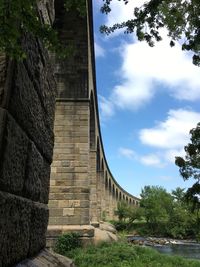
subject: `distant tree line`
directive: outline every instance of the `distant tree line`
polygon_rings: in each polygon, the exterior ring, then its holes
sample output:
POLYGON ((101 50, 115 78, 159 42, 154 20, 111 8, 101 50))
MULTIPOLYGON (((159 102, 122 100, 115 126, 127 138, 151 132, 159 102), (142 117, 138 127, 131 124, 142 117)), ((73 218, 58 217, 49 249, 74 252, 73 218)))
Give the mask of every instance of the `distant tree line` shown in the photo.
POLYGON ((115 213, 118 217, 119 221, 115 222, 114 223, 119 230, 137 230, 139 233, 144 234, 167 236, 178 238, 196 237, 195 238, 200 240, 200 162, 200 122, 197 126, 190 131, 190 143, 184 147, 186 154, 185 158, 181 157, 175 157, 175 164, 179 167, 179 171, 184 180, 194 179, 194 184, 190 187, 186 189, 183 189, 179 187, 169 193, 163 187, 157 186, 146 186, 141 190, 141 195, 140 207, 129 206, 124 202, 120 202, 115 213))

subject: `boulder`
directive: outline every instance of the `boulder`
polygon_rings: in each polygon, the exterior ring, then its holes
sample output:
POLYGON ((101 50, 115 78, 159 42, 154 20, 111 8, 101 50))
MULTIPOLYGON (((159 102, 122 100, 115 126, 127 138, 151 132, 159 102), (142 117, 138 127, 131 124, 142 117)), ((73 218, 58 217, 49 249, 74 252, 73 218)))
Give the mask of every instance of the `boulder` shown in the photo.
POLYGON ((94 237, 94 243, 95 245, 99 244, 103 242, 111 242, 116 241, 118 240, 117 236, 113 233, 103 230, 99 229, 100 228, 95 228, 94 237))
POLYGON ((100 222, 99 228, 102 230, 110 232, 116 234, 117 231, 116 231, 115 227, 111 224, 107 222, 100 222))

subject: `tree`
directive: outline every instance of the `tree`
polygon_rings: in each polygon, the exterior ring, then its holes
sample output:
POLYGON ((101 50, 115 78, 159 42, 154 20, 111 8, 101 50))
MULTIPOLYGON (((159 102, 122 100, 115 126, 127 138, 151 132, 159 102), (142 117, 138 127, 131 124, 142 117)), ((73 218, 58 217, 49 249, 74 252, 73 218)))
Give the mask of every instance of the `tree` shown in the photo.
POLYGON ((178 187, 174 190, 173 189, 171 193, 172 195, 172 196, 176 202, 177 203, 181 205, 183 204, 185 197, 185 189, 178 187))
POLYGON ((189 131, 191 136, 190 138, 191 142, 187 145, 184 147, 186 154, 185 158, 181 157, 176 157, 175 159, 175 163, 179 168, 180 175, 182 176, 184 180, 188 180, 188 179, 192 178, 196 181, 195 182, 192 186, 193 187, 188 188, 186 192, 186 198, 187 200, 192 202, 193 206, 192 204, 193 211, 197 211, 197 217, 200 209, 200 123, 198 123, 196 127, 189 131))
POLYGON ((124 201, 120 201, 122 202, 118 202, 117 205, 117 210, 114 211, 115 215, 118 216, 119 221, 125 221, 125 219, 127 219, 129 215, 129 208, 128 204, 124 201))
POLYGON ((140 206, 144 208, 144 215, 148 224, 154 226, 155 228, 157 224, 161 222, 165 222, 168 221, 170 212, 172 208, 172 204, 173 200, 172 196, 163 188, 158 186, 145 186, 141 193, 141 197, 140 206))
POLYGON ((172 190, 171 194, 173 198, 173 207, 172 211, 170 215, 169 223, 167 228, 168 232, 169 235, 175 238, 182 238, 186 236, 187 236, 189 232, 191 235, 191 229, 193 228, 194 222, 193 224, 194 219, 194 215, 192 213, 191 215, 190 206, 186 201, 185 198, 186 192, 185 194, 185 189, 183 189, 179 187, 178 187, 174 190, 172 190))
MULTIPOLYGON (((134 16, 133 18, 124 22, 118 23, 110 27, 105 26, 105 25, 101 27, 101 32, 104 32, 108 34, 118 29, 123 28, 125 29, 125 33, 130 33, 135 32, 139 41, 145 40, 150 46, 154 46, 154 41, 158 41, 162 40, 161 36, 159 32, 164 26, 167 29, 170 40, 170 46, 174 46, 176 41, 182 42, 182 50, 185 50, 193 52, 193 63, 198 66, 200 66, 200 18, 199 20, 200 12, 200 7, 199 0, 147 0, 144 5, 140 8, 136 7, 133 12, 134 16)), ((110 4, 112 0, 103 0, 104 4, 101 9, 102 12, 108 14, 111 10, 110 4)), ((129 1, 127 0, 122 0, 126 5, 129 1)))
MULTIPOLYGON (((56 30, 52 28, 49 24, 43 22, 38 12, 38 9, 36 4, 37 0, 0 0, 0 52, 2 52, 17 60, 22 59, 26 56, 21 46, 20 42, 23 34, 28 33, 35 37, 40 39, 48 50, 55 51, 58 55, 63 56, 67 55, 69 51, 69 47, 68 44, 62 45, 59 43, 56 30)), ((85 0, 63 0, 63 7, 65 7, 66 11, 75 10, 83 17, 86 13, 85 0)))

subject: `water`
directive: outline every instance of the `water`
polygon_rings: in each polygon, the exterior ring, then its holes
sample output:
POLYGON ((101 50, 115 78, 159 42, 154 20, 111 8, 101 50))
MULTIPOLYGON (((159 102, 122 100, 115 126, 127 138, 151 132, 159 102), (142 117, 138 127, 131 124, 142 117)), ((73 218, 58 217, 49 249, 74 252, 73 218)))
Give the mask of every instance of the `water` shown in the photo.
POLYGON ((171 255, 175 255, 185 257, 185 258, 198 259, 200 260, 200 243, 184 241, 177 241, 172 244, 162 245, 152 244, 154 243, 149 242, 149 240, 142 237, 131 237, 127 238, 130 240, 134 240, 143 241, 144 246, 149 246, 155 249, 161 253, 171 255))
POLYGON ((172 255, 176 255, 186 257, 184 258, 200 259, 200 244, 190 243, 184 244, 186 243, 181 243, 177 244, 173 244, 167 245, 160 246, 162 245, 157 246, 153 246, 156 250, 164 254, 172 255))

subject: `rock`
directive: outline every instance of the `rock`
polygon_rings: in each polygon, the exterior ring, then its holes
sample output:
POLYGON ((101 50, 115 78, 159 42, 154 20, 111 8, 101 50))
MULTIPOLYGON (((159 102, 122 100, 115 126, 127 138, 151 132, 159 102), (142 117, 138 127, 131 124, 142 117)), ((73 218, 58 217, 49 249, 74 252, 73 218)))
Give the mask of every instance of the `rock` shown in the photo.
POLYGON ((94 237, 94 243, 95 245, 99 244, 103 242, 110 242, 117 241, 118 239, 116 235, 110 232, 104 230, 98 229, 100 228, 95 228, 94 237))
POLYGON ((24 260, 24 261, 14 266, 17 267, 57 267, 75 267, 75 266, 72 260, 68 258, 63 256, 49 251, 50 250, 44 249, 44 250, 40 252, 37 256, 31 259, 24 260))
POLYGON ((116 234, 116 232, 117 232, 115 228, 112 224, 105 222, 100 222, 100 224, 99 228, 102 230, 103 230, 116 234))

